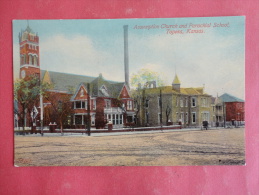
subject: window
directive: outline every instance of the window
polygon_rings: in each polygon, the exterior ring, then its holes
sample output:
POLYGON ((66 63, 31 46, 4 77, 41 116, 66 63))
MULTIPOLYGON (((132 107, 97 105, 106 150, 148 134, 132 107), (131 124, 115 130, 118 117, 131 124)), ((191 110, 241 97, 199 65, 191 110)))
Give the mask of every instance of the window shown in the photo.
POLYGON ((158 108, 161 108, 162 104, 161 99, 158 95, 158 108))
POLYGON ((186 101, 185 106, 186 107, 188 107, 188 98, 185 98, 185 103, 186 101))
POLYGON ((192 107, 196 107, 196 98, 194 97, 191 98, 192 103, 192 107))
POLYGON ((106 109, 107 108, 111 108, 111 100, 106 99, 105 102, 106 109))
POLYGON ((34 63, 33 64, 37 66, 38 64, 37 58, 38 57, 34 56, 34 63))
POLYGON ((96 99, 91 100, 93 101, 93 110, 96 110, 96 99))
POLYGON ((91 117, 91 124, 94 125, 95 125, 95 115, 94 113, 91 117))
POLYGON ((32 57, 33 56, 29 55, 29 64, 32 64, 32 57))
POLYGON ((84 91, 81 87, 80 93, 80 97, 83 97, 84 95, 84 91))
POLYGON ((178 112, 176 112, 176 119, 178 122, 179 119, 178 112))
POLYGON ((188 123, 188 113, 186 112, 185 117, 185 121, 187 125, 188 123))
POLYGON ((87 102, 83 101, 81 103, 81 108, 87 108, 86 103, 87 102))
POLYGON ((123 123, 122 120, 123 122, 122 118, 122 114, 118 115, 120 116, 119 120, 119 124, 122 124, 123 123))
POLYGON ((183 107, 183 101, 184 100, 180 99, 180 107, 183 107))
POLYGON ((116 118, 116 115, 114 113, 112 116, 112 120, 113 126, 115 124, 116 120, 115 116, 116 118))
POLYGON ((74 109, 80 109, 87 108, 87 101, 75 101, 74 104, 74 109))
POLYGON ((180 120, 183 124, 184 122, 184 114, 185 113, 181 112, 180 116, 180 120))
POLYGON ((21 65, 25 64, 25 56, 23 55, 21 55, 21 62, 20 60, 21 65))
POLYGON ((75 115, 75 124, 78 125, 82 125, 83 123, 83 119, 82 115, 75 115))
POLYGON ((158 113, 158 124, 160 124, 161 113, 158 113))
POLYGON ((203 112, 201 113, 202 121, 209 121, 209 112, 203 112))
POLYGON ((132 101, 130 100, 128 101, 127 102, 127 110, 132 110, 133 106, 132 105, 132 101))
POLYGON ((149 106, 149 100, 147 98, 145 101, 145 107, 148 108, 149 106))
POLYGON ((202 107, 207 107, 208 105, 208 100, 209 99, 205 98, 200 99, 202 100, 202 107))
POLYGON ((120 115, 116 114, 116 124, 119 124, 119 116, 120 115))
POLYGON ((220 106, 216 106, 216 110, 219 111, 223 110, 222 109, 222 107, 220 106))
POLYGON ((104 96, 109 96, 109 94, 107 88, 103 85, 100 89, 104 96))
POLYGON ((196 112, 192 112, 192 122, 193 124, 196 123, 196 112))

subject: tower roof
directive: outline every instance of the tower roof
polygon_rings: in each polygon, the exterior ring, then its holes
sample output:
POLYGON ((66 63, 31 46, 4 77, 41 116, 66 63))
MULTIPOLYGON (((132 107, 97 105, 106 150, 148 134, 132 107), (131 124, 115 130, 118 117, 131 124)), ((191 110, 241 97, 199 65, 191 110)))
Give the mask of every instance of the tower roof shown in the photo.
POLYGON ((173 79, 173 84, 180 84, 180 81, 176 73, 174 80, 173 79))

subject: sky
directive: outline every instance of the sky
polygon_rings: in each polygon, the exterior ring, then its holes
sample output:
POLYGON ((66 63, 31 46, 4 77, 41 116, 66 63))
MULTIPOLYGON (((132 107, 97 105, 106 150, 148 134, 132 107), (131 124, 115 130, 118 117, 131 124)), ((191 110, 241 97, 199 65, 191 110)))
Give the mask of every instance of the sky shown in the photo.
POLYGON ((228 93, 244 100, 245 52, 245 43, 244 39, 245 31, 245 17, 241 16, 233 16, 231 17, 217 17, 183 18, 141 19, 71 20, 13 20, 13 51, 14 79, 17 79, 19 74, 19 43, 18 36, 20 31, 26 29, 28 24, 33 31, 38 34, 40 41, 39 45, 40 49, 40 65, 41 69, 52 71, 70 73, 97 77, 101 72, 105 79, 116 81, 124 81, 124 44, 123 25, 128 25, 129 53, 129 67, 130 75, 135 74, 142 69, 145 68, 158 73, 164 81, 166 85, 171 85, 176 73, 181 81, 181 87, 205 87, 205 92, 214 96, 221 95, 224 93, 228 93))

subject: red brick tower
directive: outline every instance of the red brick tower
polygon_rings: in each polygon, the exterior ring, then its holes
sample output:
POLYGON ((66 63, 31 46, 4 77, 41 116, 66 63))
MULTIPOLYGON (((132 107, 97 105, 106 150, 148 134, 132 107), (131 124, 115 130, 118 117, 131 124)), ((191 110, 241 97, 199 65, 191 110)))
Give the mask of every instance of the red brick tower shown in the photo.
POLYGON ((33 32, 29 25, 28 25, 26 29, 23 31, 23 29, 19 35, 20 55, 20 78, 24 78, 30 75, 36 75, 40 77, 40 72, 39 43, 39 39, 38 35, 33 32))

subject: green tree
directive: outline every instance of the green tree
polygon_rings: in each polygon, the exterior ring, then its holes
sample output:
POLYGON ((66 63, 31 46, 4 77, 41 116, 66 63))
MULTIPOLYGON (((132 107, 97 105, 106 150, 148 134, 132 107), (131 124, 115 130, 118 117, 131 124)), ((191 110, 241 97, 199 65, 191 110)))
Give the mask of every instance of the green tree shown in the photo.
POLYGON ((24 134, 26 119, 29 119, 32 126, 32 121, 29 115, 34 107, 35 106, 39 106, 40 95, 44 96, 46 92, 46 91, 49 87, 49 84, 40 84, 40 80, 38 76, 34 75, 32 75, 20 80, 15 81, 14 86, 14 100, 17 101, 17 106, 14 107, 14 113, 18 116, 20 121, 22 121, 23 132, 24 134))
POLYGON ((131 87, 134 89, 139 88, 141 85, 141 88, 145 88, 148 81, 149 82, 155 81, 157 87, 164 86, 164 81, 163 81, 158 73, 150 70, 148 69, 141 69, 140 71, 135 74, 132 74, 130 81, 131 87))

